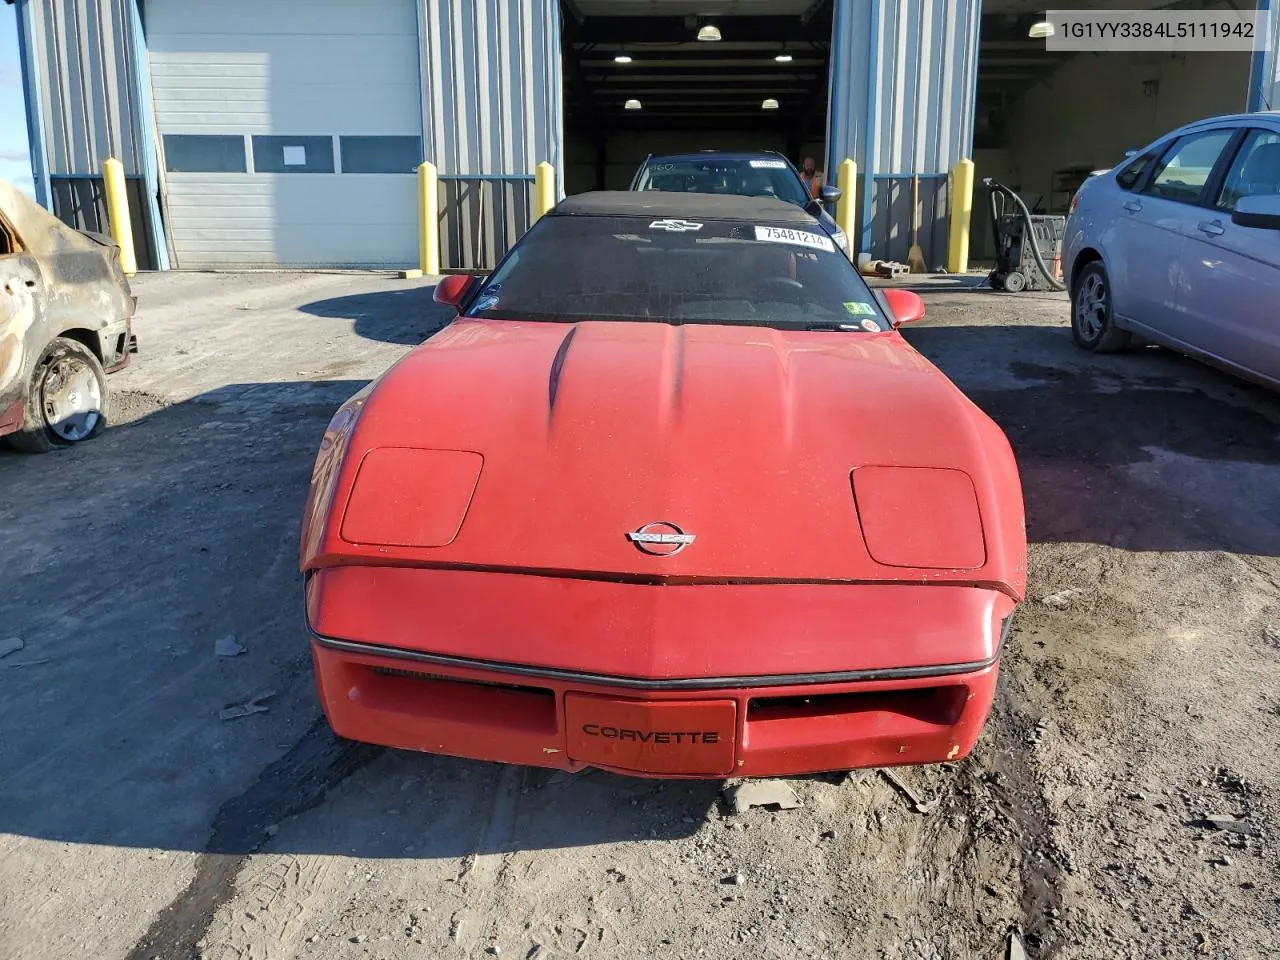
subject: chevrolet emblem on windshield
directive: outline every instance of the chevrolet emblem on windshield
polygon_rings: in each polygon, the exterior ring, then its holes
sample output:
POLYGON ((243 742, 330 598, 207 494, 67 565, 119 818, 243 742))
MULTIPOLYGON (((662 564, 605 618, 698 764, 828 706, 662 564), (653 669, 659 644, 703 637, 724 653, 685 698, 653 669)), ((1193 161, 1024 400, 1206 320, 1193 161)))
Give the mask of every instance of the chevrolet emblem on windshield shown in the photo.
POLYGON ((704 223, 690 221, 679 219, 660 219, 650 223, 650 229, 658 229, 670 232, 694 232, 702 229, 704 223))
POLYGON ((663 557, 676 555, 696 539, 695 535, 686 533, 675 524, 664 521, 657 521, 645 525, 632 532, 627 532, 626 537, 641 551, 651 555, 663 557))

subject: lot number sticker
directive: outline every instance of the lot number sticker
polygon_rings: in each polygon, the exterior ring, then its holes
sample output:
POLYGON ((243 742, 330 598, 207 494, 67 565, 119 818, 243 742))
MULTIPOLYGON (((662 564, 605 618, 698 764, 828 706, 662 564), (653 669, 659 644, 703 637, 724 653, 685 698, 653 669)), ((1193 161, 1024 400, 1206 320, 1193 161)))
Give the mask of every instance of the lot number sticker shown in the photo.
POLYGON ((756 241, 763 242, 788 244, 835 253, 835 248, 833 241, 825 235, 797 229, 758 225, 754 228, 756 241))
POLYGON ((750 168, 761 169, 785 169, 787 165, 783 160, 749 160, 750 168))

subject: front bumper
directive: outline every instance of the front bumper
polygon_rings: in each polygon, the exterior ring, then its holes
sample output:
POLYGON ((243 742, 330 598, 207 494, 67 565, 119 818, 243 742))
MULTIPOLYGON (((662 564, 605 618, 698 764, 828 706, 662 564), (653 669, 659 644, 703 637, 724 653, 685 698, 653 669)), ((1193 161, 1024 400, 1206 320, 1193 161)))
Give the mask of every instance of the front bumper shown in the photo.
POLYGON ((128 365, 132 354, 137 352, 137 340, 132 331, 132 319, 127 317, 104 328, 98 333, 100 354, 105 372, 110 373, 117 372, 128 365))
POLYGON ((941 603, 930 618, 921 618, 948 587, 907 588, 920 602, 890 611, 897 661, 875 660, 883 643, 841 663, 816 659, 824 646, 814 644, 806 658, 819 672, 750 670, 784 662, 777 652, 765 658, 754 632, 776 633, 787 619, 800 622, 821 641, 835 639, 846 652, 876 628, 863 598, 875 587, 769 587, 769 607, 779 609, 779 621, 762 625, 759 610, 744 618, 753 588, 652 588, 580 583, 533 583, 499 574, 414 571, 418 591, 379 596, 379 585, 400 581, 392 570, 346 570, 314 577, 308 583, 308 617, 319 696, 332 728, 346 738, 404 749, 573 771, 590 766, 646 777, 770 776, 954 760, 972 751, 992 704, 1001 649, 1001 627, 1012 607, 997 600, 979 606, 996 619, 993 638, 975 647, 956 644, 957 661, 910 664, 911 637, 975 632, 951 620, 941 603), (701 624, 702 643, 686 637, 665 660, 712 647, 711 624, 741 648, 734 656, 714 658, 741 669, 693 671, 687 658, 677 672, 657 669, 630 675, 599 668, 601 646, 609 652, 609 662, 626 663, 621 648, 655 649, 653 613, 628 597, 656 589, 679 608, 655 625, 666 636, 695 615, 691 606, 724 594, 727 600, 718 618, 701 624), (512 662, 538 648, 538 638, 552 631, 573 654, 573 668, 512 662), (612 630, 574 613, 570 594, 607 599, 612 630), (856 598, 824 620, 814 601, 814 588, 856 598), (558 603, 544 610, 525 593, 529 590, 556 590, 558 603), (457 584, 480 582, 488 603, 470 602, 457 584), (626 635, 630 619, 643 641, 626 635), (458 650, 460 636, 470 638, 465 652, 458 650))
POLYGON ((942 762, 966 756, 977 741, 993 700, 999 660, 970 672, 937 677, 729 688, 695 691, 606 686, 566 679, 530 678, 496 669, 427 664, 388 649, 315 638, 312 650, 320 699, 333 730, 342 737, 391 747, 497 762, 575 770, 593 766, 625 774, 650 777, 778 776, 867 767, 942 762))

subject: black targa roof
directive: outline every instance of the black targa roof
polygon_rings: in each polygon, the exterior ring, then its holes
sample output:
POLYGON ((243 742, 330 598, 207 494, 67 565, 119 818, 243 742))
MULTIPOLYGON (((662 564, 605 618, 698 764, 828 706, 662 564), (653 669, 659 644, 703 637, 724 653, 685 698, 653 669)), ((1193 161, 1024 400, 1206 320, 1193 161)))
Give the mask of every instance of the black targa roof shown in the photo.
POLYGON ((781 161, 790 169, 790 163, 783 156, 775 152, 763 150, 741 150, 735 151, 706 150, 677 154, 650 155, 645 162, 645 166, 666 163, 695 163, 704 162, 709 164, 724 163, 735 163, 743 161, 760 160, 781 161))
POLYGON ((603 216, 755 221, 801 224, 815 231, 819 228, 812 215, 795 205, 771 198, 749 197, 735 195, 650 191, 600 191, 569 196, 550 212, 549 216, 603 216))

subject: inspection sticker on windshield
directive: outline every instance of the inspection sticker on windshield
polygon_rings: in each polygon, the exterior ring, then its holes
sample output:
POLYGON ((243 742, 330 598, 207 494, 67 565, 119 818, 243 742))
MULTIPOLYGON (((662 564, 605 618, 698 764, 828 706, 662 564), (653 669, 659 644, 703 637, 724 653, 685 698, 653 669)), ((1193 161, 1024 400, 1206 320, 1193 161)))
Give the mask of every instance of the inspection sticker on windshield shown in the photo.
POLYGON ((853 316, 875 316, 876 312, 874 308, 870 303, 857 301, 851 302, 844 302, 843 305, 847 313, 853 316))
POLYGON ((762 159, 754 159, 749 161, 750 167, 756 169, 785 169, 787 165, 785 161, 780 160, 762 159))
POLYGON ((802 230, 770 226, 758 226, 754 228, 756 241, 763 242, 789 244, 829 252, 835 252, 834 242, 828 237, 824 235, 802 230))

